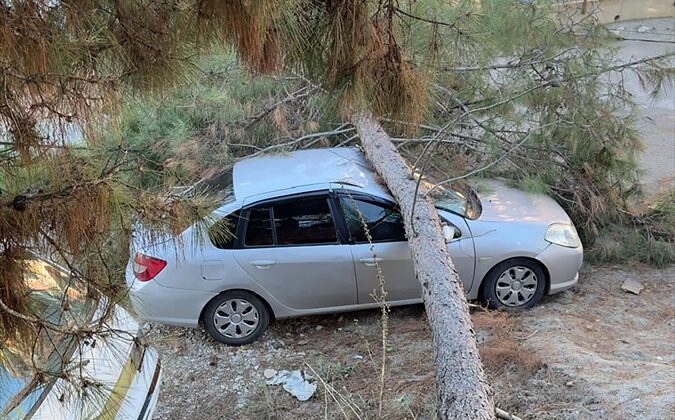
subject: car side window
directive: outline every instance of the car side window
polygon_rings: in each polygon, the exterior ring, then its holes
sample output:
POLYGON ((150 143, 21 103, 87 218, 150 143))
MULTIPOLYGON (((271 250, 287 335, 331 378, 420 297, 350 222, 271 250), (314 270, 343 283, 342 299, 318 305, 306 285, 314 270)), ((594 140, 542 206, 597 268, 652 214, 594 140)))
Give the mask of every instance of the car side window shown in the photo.
POLYGON ((235 212, 217 221, 210 227, 208 232, 209 238, 215 247, 222 249, 232 249, 235 243, 237 226, 239 219, 239 212, 235 212))
POLYGON ((245 246, 255 247, 256 246, 268 246, 273 245, 273 232, 271 220, 271 207, 269 206, 251 208, 248 212, 248 221, 246 231, 244 237, 244 242, 245 246))
POLYGON ((446 219, 440 215, 441 223, 443 227, 444 231, 444 235, 446 238, 446 241, 449 237, 451 240, 461 238, 462 234, 461 230, 454 224, 446 219), (445 229, 449 229, 448 233, 445 229))
POLYGON ((277 245, 333 244, 338 242, 336 230, 327 197, 309 197, 279 204, 275 204, 273 208, 277 245))
POLYGON ((386 205, 348 196, 342 196, 340 200, 345 217, 351 240, 357 243, 367 243, 368 239, 364 227, 364 220, 373 242, 391 242, 406 241, 404 225, 401 214, 396 210, 386 205))

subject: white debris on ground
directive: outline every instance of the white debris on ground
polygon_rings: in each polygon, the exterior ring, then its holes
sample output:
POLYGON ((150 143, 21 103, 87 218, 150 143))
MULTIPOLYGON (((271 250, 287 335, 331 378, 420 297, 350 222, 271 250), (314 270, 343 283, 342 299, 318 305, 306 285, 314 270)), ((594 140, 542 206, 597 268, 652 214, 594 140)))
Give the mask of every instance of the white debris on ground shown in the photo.
MULTIPOLYGON (((285 390, 295 397, 300 401, 306 401, 310 399, 317 389, 317 385, 309 382, 304 378, 302 372, 299 370, 290 371, 282 370, 277 372, 274 376, 266 380, 266 385, 283 385, 283 389, 285 390)), ((305 374, 305 377, 309 376, 305 374)))

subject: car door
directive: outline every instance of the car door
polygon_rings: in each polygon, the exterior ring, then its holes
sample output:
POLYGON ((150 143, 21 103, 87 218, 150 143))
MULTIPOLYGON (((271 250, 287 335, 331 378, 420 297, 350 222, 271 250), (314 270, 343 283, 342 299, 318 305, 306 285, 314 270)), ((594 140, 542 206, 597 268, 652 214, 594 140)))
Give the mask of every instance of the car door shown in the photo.
POLYGON ((401 215, 392 205, 383 200, 372 197, 347 193, 341 193, 338 198, 349 236, 350 248, 353 257, 356 274, 359 304, 376 302, 376 296, 380 296, 377 272, 377 265, 381 269, 388 301, 396 301, 420 298, 420 286, 416 279, 414 269, 401 215))
MULTIPOLYGON (((342 193, 339 198, 340 205, 349 234, 350 246, 355 266, 359 304, 376 302, 375 296, 380 295, 377 274, 377 264, 382 271, 388 301, 397 301, 421 298, 420 286, 416 278, 409 248, 401 215, 392 204, 378 198, 348 193, 342 193), (369 231, 370 240, 364 229, 364 223, 369 231)), ((466 240, 471 241, 468 229, 465 223, 460 230, 464 239, 457 238, 448 242, 448 247, 466 291, 470 289, 473 278, 474 266, 473 253, 465 250, 466 240)))
POLYGON ((474 242, 471 232, 464 218, 451 212, 439 210, 440 220, 456 233, 451 238, 447 240, 447 246, 456 269, 462 281, 465 293, 470 292, 473 282, 476 262, 474 242))
POLYGON ((296 196, 259 204, 245 210, 243 231, 239 247, 233 253, 238 264, 262 287, 288 308, 301 310, 343 306, 357 304, 356 282, 351 253, 348 246, 340 244, 334 216, 334 204, 326 192, 307 196, 296 196))

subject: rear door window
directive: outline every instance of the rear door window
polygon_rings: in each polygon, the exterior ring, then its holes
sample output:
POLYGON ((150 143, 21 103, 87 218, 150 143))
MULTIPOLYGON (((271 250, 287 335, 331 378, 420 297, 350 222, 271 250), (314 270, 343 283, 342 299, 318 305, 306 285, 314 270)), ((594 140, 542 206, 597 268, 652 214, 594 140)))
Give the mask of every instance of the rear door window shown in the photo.
POLYGON ((267 203, 247 210, 245 233, 243 243, 244 247, 256 247, 331 244, 338 244, 338 236, 328 196, 315 196, 313 197, 302 197, 291 200, 287 199, 274 203, 267 203))
POLYGON ((235 243, 237 226, 239 219, 239 212, 235 212, 219 220, 210 227, 208 233, 211 241, 215 247, 222 249, 233 249, 235 243))
POLYGON ((327 197, 310 197, 274 205, 273 209, 277 241, 278 245, 333 244, 338 242, 336 230, 327 197))
POLYGON ((264 207, 259 207, 251 208, 248 213, 248 220, 246 232, 244 238, 244 242, 246 247, 265 246, 269 246, 274 244, 273 235, 273 230, 271 220, 271 207, 268 206, 264 207))

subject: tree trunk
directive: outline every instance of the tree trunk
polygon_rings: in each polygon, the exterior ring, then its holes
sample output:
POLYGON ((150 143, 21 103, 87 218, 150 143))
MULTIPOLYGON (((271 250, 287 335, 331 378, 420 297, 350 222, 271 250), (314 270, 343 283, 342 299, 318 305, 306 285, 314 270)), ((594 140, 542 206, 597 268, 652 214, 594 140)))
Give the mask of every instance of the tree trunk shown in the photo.
POLYGON ((427 196, 426 191, 421 185, 415 202, 416 180, 413 176, 410 168, 394 146, 390 138, 375 119, 368 115, 358 116, 355 123, 366 156, 383 179, 400 206, 415 268, 417 278, 421 284, 426 312, 431 329, 435 355, 435 365, 437 396, 437 412, 440 419, 494 419, 495 410, 491 388, 486 379, 476 344, 475 336, 463 288, 450 257, 442 231, 439 217, 431 200, 427 196), (414 220, 410 220, 414 204, 414 220))

